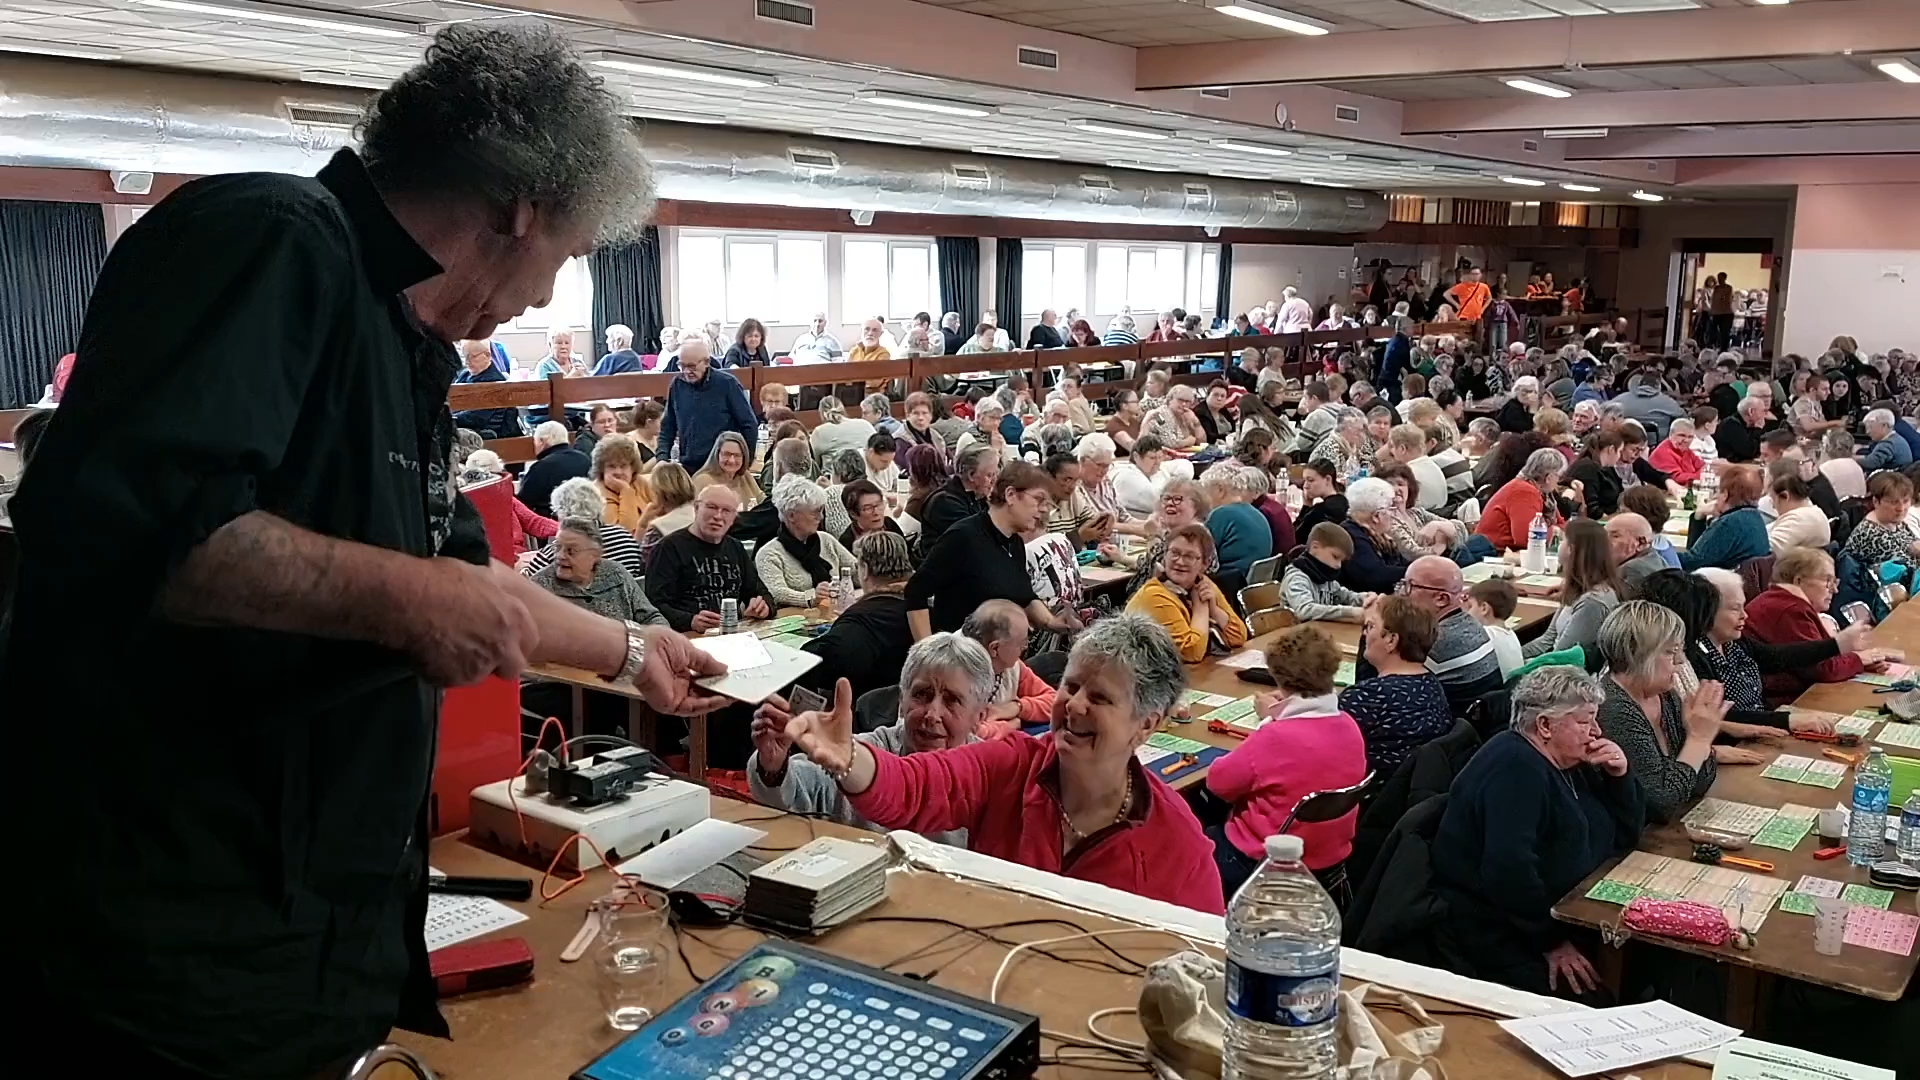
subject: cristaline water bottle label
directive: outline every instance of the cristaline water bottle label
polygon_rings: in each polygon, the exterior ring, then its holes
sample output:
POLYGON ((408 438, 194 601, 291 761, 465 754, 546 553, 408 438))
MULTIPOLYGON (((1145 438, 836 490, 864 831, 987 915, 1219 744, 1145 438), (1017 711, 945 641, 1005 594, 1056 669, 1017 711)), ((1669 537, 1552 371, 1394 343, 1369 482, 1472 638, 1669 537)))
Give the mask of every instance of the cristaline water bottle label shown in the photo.
POLYGON ((1291 1027, 1309 1027, 1331 1020, 1336 1014, 1339 983, 1337 967, 1323 973, 1301 976, 1275 975, 1244 968, 1229 960, 1226 964, 1226 990, 1228 1009, 1237 1016, 1256 1022, 1291 1027))

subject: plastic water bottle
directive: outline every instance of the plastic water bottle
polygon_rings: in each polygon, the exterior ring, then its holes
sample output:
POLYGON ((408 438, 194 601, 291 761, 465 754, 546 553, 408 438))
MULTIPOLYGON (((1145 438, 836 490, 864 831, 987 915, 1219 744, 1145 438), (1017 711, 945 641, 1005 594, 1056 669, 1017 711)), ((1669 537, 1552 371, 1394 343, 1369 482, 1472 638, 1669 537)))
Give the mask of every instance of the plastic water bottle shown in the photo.
POLYGON ((1902 811, 1901 829, 1898 844, 1898 856, 1900 860, 1912 865, 1920 866, 1920 788, 1916 788, 1909 796, 1902 811))
POLYGON ((1882 858, 1885 846, 1884 837, 1891 792, 1892 772, 1883 749, 1875 745, 1864 762, 1855 769, 1848 838, 1848 857, 1851 864, 1858 866, 1869 866, 1882 858))
POLYGON ((1527 549, 1524 560, 1524 568, 1530 573, 1542 573, 1545 569, 1550 529, 1543 513, 1535 515, 1529 528, 1527 549))
POLYGON ((1332 1075, 1338 1064, 1336 1029, 1338 1003, 1341 920, 1336 906, 1314 876, 1300 862, 1305 846, 1298 836, 1282 835, 1266 839, 1266 861, 1232 898, 1227 916, 1226 996, 1229 1012, 1223 1046, 1223 1080, 1299 1080, 1332 1075))
POLYGON ((854 589, 851 582, 848 578, 846 567, 836 567, 832 591, 832 606, 836 614, 845 612, 852 602, 854 589))

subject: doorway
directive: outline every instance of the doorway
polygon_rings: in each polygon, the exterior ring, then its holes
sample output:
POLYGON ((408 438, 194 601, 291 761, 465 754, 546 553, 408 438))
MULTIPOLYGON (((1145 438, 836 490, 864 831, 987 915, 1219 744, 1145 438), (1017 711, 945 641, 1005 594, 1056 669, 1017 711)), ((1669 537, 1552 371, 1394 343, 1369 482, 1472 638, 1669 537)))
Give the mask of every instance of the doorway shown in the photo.
POLYGON ((1671 351, 1687 340, 1695 341, 1703 351, 1741 349, 1756 359, 1770 352, 1770 315, 1776 305, 1781 261, 1771 252, 1771 239, 1733 240, 1682 240, 1674 256, 1670 277, 1669 310, 1675 314, 1668 322, 1665 345, 1671 351), (1714 291, 1725 274, 1730 310, 1713 311, 1714 291))

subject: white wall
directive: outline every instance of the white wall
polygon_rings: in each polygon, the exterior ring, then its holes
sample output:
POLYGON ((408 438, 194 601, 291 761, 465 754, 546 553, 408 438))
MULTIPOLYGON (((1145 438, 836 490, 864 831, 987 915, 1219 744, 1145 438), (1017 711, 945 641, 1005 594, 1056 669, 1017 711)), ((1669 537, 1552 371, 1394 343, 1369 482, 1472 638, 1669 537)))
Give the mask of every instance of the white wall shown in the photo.
POLYGON ((1835 336, 1853 336, 1865 353, 1882 352, 1895 347, 1911 350, 1920 347, 1920 333, 1913 316, 1920 308, 1920 250, 1796 249, 1788 270, 1788 291, 1792 298, 1791 314, 1784 324, 1780 351, 1818 358, 1835 336))
POLYGON ((1278 302, 1285 287, 1292 286, 1317 307, 1331 294, 1345 302, 1352 285, 1354 249, 1351 245, 1338 247, 1236 244, 1232 248, 1231 311, 1223 314, 1230 318, 1235 313, 1243 313, 1272 299, 1278 302))

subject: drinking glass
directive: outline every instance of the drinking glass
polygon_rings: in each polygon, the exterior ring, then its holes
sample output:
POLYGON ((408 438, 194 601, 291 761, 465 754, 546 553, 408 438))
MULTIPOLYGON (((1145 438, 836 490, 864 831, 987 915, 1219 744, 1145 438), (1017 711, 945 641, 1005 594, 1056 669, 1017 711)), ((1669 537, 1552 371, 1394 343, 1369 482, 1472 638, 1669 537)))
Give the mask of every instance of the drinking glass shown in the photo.
POLYGON ((668 916, 668 901, 664 892, 637 885, 626 885, 597 903, 602 924, 594 948, 598 992, 610 1026, 623 1031, 635 1030, 651 1019, 662 1002, 667 964, 674 951, 668 916))

